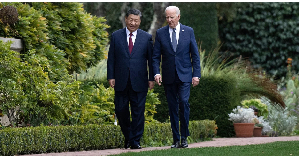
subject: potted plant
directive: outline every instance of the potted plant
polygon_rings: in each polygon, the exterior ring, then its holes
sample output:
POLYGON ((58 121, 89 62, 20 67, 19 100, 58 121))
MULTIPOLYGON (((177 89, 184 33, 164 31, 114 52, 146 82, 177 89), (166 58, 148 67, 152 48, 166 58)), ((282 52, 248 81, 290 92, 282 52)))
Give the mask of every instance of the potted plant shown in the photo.
POLYGON ((253 132, 253 136, 256 137, 261 137, 262 135, 262 130, 263 126, 256 117, 255 119, 254 117, 254 123, 255 123, 253 132))
POLYGON ((253 121, 255 117, 253 109, 249 108, 244 108, 240 106, 236 106, 238 107, 234 109, 233 108, 232 113, 228 114, 229 116, 229 120, 233 122, 234 128, 236 135, 236 137, 251 137, 253 136, 254 124, 255 124, 254 121, 253 121))
POLYGON ((260 125, 261 123, 262 127, 262 136, 269 136, 267 134, 271 132, 272 132, 273 129, 272 128, 269 124, 270 123, 266 121, 263 116, 261 116, 257 118, 259 122, 260 125))
POLYGON ((249 100, 243 100, 241 103, 243 107, 247 108, 251 108, 255 110, 256 109, 258 110, 258 114, 256 115, 260 116, 264 116, 266 119, 268 115, 268 108, 266 104, 262 103, 260 99, 251 99, 249 100))

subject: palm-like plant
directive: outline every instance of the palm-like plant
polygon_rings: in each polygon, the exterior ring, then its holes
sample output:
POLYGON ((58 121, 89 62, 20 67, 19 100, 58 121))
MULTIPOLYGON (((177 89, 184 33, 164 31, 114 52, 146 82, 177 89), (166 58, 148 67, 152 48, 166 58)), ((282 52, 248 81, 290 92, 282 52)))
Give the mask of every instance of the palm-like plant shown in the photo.
POLYGON ((255 70, 251 68, 250 64, 245 60, 240 57, 240 58, 231 59, 230 56, 226 55, 228 53, 224 53, 220 56, 218 52, 220 47, 217 48, 208 54, 204 51, 202 51, 200 46, 199 50, 201 66, 201 70, 202 76, 207 76, 226 77, 234 79, 237 83, 236 85, 236 89, 239 89, 241 93, 240 96, 244 97, 245 96, 249 96, 256 97, 265 96, 269 98, 275 105, 279 105, 283 107, 285 106, 284 102, 281 95, 277 90, 276 84, 271 81, 268 77, 260 72, 255 70))

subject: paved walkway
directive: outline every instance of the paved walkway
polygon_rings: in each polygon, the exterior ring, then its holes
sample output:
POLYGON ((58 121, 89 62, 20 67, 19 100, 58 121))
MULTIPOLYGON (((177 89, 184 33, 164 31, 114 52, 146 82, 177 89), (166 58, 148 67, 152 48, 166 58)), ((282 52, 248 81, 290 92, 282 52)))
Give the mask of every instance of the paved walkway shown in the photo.
MULTIPOLYGON (((213 141, 206 141, 197 143, 189 144, 189 148, 213 147, 228 146, 242 145, 261 144, 279 141, 292 141, 299 140, 299 136, 293 136, 289 137, 260 137, 240 138, 213 138, 213 141)), ((169 149, 170 147, 171 146, 167 146, 163 147, 148 147, 137 150, 125 149, 108 149, 102 150, 82 151, 72 152, 52 153, 42 154, 24 155, 27 156, 105 156, 114 154, 118 154, 126 152, 138 152, 143 151, 156 150, 169 149)))

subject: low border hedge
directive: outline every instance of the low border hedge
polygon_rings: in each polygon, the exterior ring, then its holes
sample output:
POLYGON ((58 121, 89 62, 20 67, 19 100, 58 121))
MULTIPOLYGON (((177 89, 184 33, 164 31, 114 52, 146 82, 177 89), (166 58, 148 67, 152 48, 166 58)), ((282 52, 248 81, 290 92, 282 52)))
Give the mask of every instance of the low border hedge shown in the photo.
MULTIPOLYGON (((6 128, 0 131, 0 155, 11 155, 24 154, 43 153, 56 152, 71 151, 94 150, 98 150, 123 147, 124 138, 122 134, 119 126, 109 125, 86 125, 84 126, 44 126, 36 127, 14 128, 6 128)), ((145 125, 145 128, 143 136, 141 140, 141 145, 145 147, 148 146, 160 146, 171 145, 172 141, 172 135, 171 128, 169 123, 151 123, 145 125)), ((215 121, 209 120, 204 120, 200 121, 190 121, 190 131, 191 135, 189 138, 189 142, 195 142, 203 140, 210 140, 212 136, 216 133, 216 126, 215 121)))

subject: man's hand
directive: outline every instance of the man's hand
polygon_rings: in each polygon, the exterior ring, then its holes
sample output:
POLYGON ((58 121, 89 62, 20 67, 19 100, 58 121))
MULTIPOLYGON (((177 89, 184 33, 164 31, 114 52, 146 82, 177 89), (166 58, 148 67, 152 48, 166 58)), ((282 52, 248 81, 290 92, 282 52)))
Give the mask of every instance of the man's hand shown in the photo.
POLYGON ((192 80, 193 87, 197 86, 199 83, 199 78, 197 77, 193 77, 192 80))
POLYGON ((160 86, 162 81, 161 76, 162 75, 156 75, 155 78, 155 82, 160 86))
POLYGON ((115 85, 115 79, 111 79, 109 80, 109 84, 113 89, 115 85))
POLYGON ((151 90, 154 88, 155 82, 156 81, 149 81, 148 83, 150 91, 151 90))

